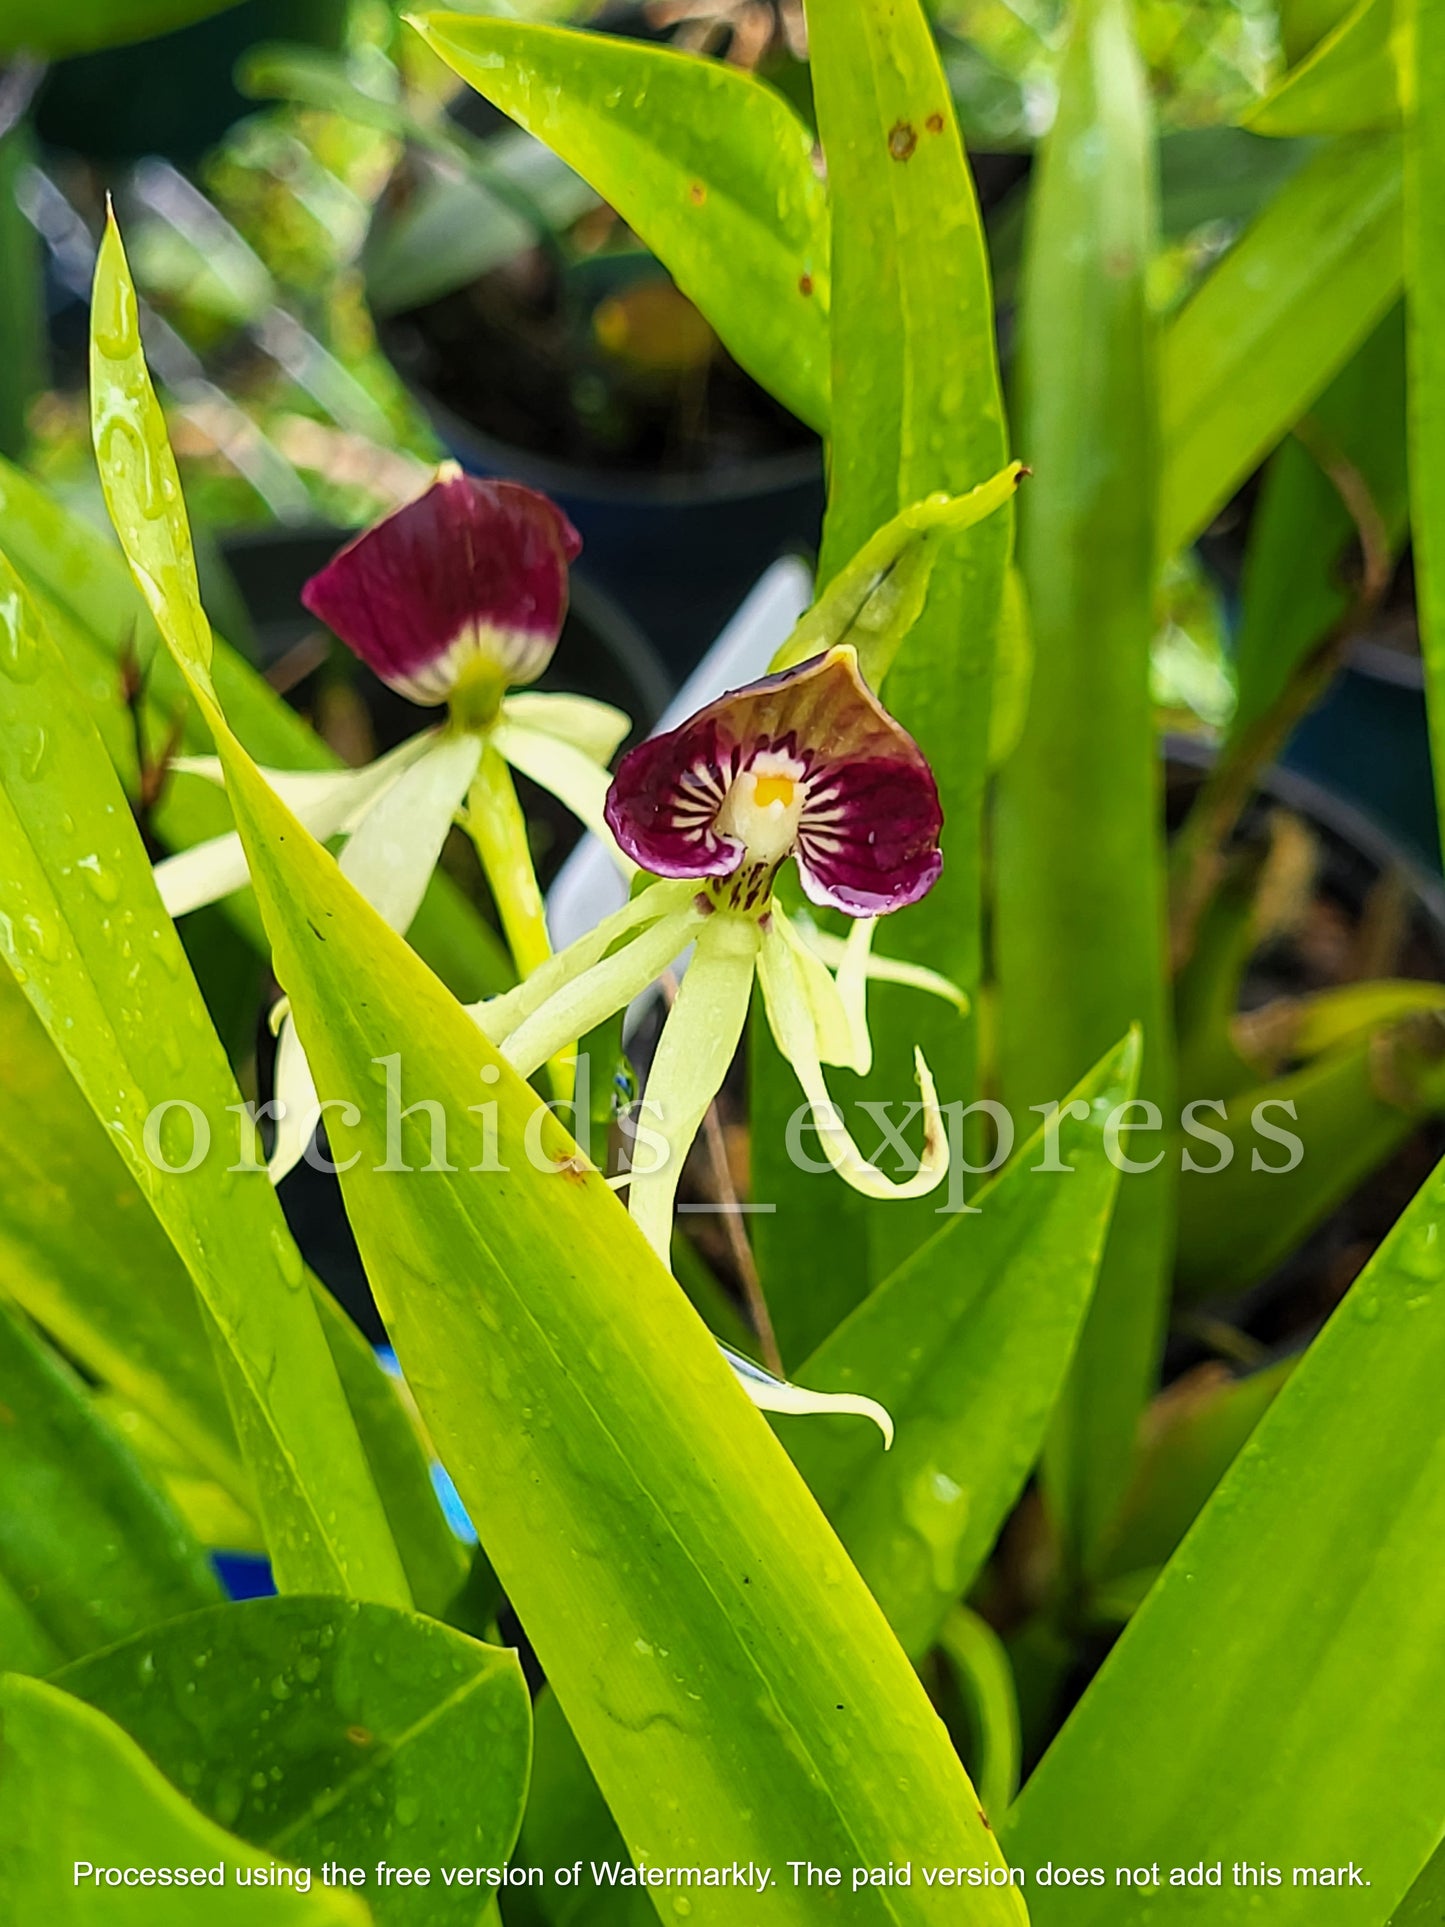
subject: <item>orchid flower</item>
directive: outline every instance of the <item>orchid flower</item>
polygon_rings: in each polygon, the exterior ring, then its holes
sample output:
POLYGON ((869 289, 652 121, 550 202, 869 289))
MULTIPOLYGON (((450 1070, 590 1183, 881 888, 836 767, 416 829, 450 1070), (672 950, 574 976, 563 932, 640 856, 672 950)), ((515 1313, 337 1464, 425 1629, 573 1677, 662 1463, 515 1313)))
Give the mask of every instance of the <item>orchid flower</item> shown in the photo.
MULTIPOLYGON (((615 850, 604 816, 608 764, 630 723, 618 709, 583 697, 524 691, 547 668, 566 616, 569 566, 581 543, 564 514, 545 497, 518 484, 477 480, 446 463, 427 492, 354 539, 303 589, 302 602, 390 686, 420 705, 448 707, 447 719, 364 768, 330 772, 264 772, 280 796, 316 837, 345 837, 339 865, 365 898, 401 933, 408 928, 420 905, 450 827, 460 812, 477 847, 519 972, 525 975, 550 955, 544 914, 509 764, 544 786, 615 850)), ((284 1003, 277 1007, 277 1139, 268 1169, 276 1182, 301 1158, 321 1113, 315 1087, 284 1003)), ((155 877, 173 917, 231 892, 248 880, 240 839, 232 833, 158 863, 155 877)), ((221 781, 216 759, 179 760, 176 769, 221 781)))
MULTIPOLYGON (((928 1065, 914 1052, 924 1125, 923 1153, 914 1174, 892 1179, 861 1154, 827 1090, 825 1064, 866 1072, 872 1059, 864 996, 874 918, 921 899, 939 876, 941 813, 934 777, 920 749, 862 681, 853 647, 842 645, 717 699, 676 729, 637 746, 623 758, 607 796, 605 817, 622 851, 658 879, 513 990, 474 1009, 478 1024, 523 1077, 532 1075, 562 1043, 593 1028, 638 995, 691 945, 694 953, 660 1037, 646 1087, 645 1110, 657 1123, 653 1146, 666 1153, 628 1177, 630 1213, 665 1263, 669 1262, 674 1200, 682 1162, 734 1058, 756 979, 774 1038, 798 1077, 826 1158, 852 1187, 872 1197, 916 1198, 936 1188, 948 1169, 947 1137, 928 1065), (857 919, 832 972, 773 892, 779 870, 791 857, 809 901, 857 919)), ((783 1383, 729 1354, 746 1388, 764 1409, 861 1411, 891 1434, 888 1415, 872 1401, 813 1394, 783 1383)), ((922 987, 952 992, 940 978, 922 987)))

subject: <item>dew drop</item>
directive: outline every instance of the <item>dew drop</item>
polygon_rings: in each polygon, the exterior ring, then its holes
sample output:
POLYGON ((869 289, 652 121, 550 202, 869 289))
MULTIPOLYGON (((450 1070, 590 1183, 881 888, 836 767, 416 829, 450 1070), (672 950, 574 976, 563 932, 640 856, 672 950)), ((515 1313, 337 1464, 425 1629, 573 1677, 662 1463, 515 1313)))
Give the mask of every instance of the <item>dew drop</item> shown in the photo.
POLYGON ((288 1289, 297 1290, 303 1285, 305 1276, 304 1264, 298 1247, 284 1225, 273 1226, 270 1236, 271 1250, 281 1277, 288 1289))
POLYGON ((38 955, 45 963, 52 964, 58 962, 61 952, 60 935, 56 925, 32 912, 22 918, 21 925, 32 953, 38 955))
POLYGON ((77 867, 83 874, 90 889, 104 903, 115 903, 120 895, 120 885, 113 873, 103 864, 97 853, 91 853, 77 860, 77 867))
POLYGON ((34 781, 40 776, 49 747, 49 739, 45 729, 37 724, 19 731, 17 742, 17 760, 22 774, 27 780, 34 781))
POLYGON ((13 591, 8 595, 0 595, 0 671, 15 683, 33 682, 40 672, 40 655, 33 638, 24 627, 19 594, 13 591))
POLYGON ((113 277, 97 290, 92 320, 93 338, 97 347, 110 359, 125 358, 139 343, 134 291, 125 277, 113 277))

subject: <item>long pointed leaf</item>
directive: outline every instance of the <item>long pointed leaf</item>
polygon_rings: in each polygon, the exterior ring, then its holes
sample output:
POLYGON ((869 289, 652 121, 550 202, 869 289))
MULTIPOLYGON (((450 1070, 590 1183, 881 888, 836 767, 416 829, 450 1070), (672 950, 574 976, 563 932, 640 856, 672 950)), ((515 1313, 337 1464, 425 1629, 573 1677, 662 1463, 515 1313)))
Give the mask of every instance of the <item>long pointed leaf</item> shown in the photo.
MULTIPOLYGON (((819 131, 827 164, 833 278, 830 488, 819 575, 824 585, 897 513, 937 489, 960 494, 1000 471, 1007 457, 988 265, 977 201, 951 99, 925 12, 916 0, 827 0, 809 9, 810 59, 819 131)), ((877 947, 939 969, 974 997, 980 976, 981 827, 994 652, 1013 517, 1006 509, 952 542, 934 572, 925 606, 885 679, 883 699, 930 755, 945 813, 944 874, 922 905, 879 926, 877 947)), ((801 1179, 784 1153, 775 1113, 791 1102, 791 1075, 760 1041, 754 1065, 760 1105, 753 1151, 759 1196, 779 1208, 759 1225, 759 1254, 784 1343, 810 1350, 836 1316, 935 1230, 932 1202, 861 1210, 838 1180, 801 1179), (814 1297, 811 1279, 821 1269, 830 1288, 814 1297)), ((872 997, 876 1072, 860 1089, 871 1100, 908 1098, 913 1045, 921 1045, 946 1099, 973 1095, 973 1029, 944 1007, 883 985, 872 997)))
MULTIPOLYGON (((148 1481, 129 1449, 99 1416, 78 1380, 5 1307, 0 1308, 0 1583, 22 1603, 44 1657, 34 1670, 49 1671, 53 1665, 104 1646, 166 1618, 214 1603, 220 1594, 204 1555, 164 1496, 148 1481)), ((0 1663, 32 1670, 1 1637, 0 1663)))
MULTIPOLYGON (((822 187, 811 167, 811 135, 793 108, 776 91, 739 69, 633 40, 548 26, 461 14, 427 13, 411 20, 430 46, 470 85, 560 155, 630 223, 712 324, 737 361, 804 420, 821 429, 828 417, 827 240, 822 187)), ((972 479, 981 480, 1002 464, 997 461, 972 479)))
MULTIPOLYGON (((237 1507, 253 1512, 256 1496, 240 1457, 204 1318, 187 1270, 19 989, 0 982, 0 1293, 10 1294, 90 1374, 166 1435, 167 1460, 192 1481, 215 1482, 237 1507)), ((322 1286, 311 1282, 325 1335, 418 1607, 441 1613, 466 1575, 463 1550, 439 1509, 415 1423, 360 1332, 322 1286)))
POLYGON ((8 974, 0 985, 0 1286, 93 1377, 111 1386, 165 1431, 183 1457, 245 1504, 252 1502, 194 1285, 20 988, 8 974))
POLYGON ((981 1216, 956 1216, 843 1322, 797 1375, 802 1383, 828 1390, 867 1390, 886 1404, 899 1430, 895 1447, 884 1459, 866 1449, 856 1430, 831 1421, 788 1424, 785 1441, 906 1648, 916 1659, 927 1650, 952 1605, 968 1590, 1036 1461, 1092 1292, 1120 1177, 1105 1153, 1105 1120, 1134 1094, 1140 1053, 1133 1037, 1114 1051, 1069 1095, 1086 1106, 1083 1122, 1070 1117, 1058 1134, 1060 1172, 1041 1171, 1037 1135, 973 1202, 981 1216))
POLYGON ((1264 1417, 1021 1796, 1003 1836, 1022 1863, 1095 1864, 1107 1839, 1109 1867, 1246 1862, 1282 1868, 1279 1888, 1116 1889, 1030 1890, 1036 1927, 1136 1927, 1163 1917, 1233 1926, 1266 1917, 1284 1927, 1315 1927, 1325 1915, 1354 1927, 1380 1927, 1437 1843, 1445 1810, 1445 1738, 1437 1712, 1445 1689, 1445 1597, 1439 1584, 1439 1549, 1445 1533, 1445 1437, 1439 1423, 1439 1387, 1445 1368, 1445 1168, 1436 1170, 1264 1417), (1354 1861, 1371 1884, 1322 1894, 1292 1872, 1354 1861))
POLYGON ((7 679, 7 700, 0 712, 0 837, 8 854, 0 880, 0 948, 99 1118, 185 1262, 207 1314, 244 1455, 251 1465, 281 1583, 405 1599, 404 1579, 304 1280, 304 1268, 264 1173, 239 1181, 225 1168, 240 1099, 175 932, 161 906, 120 786, 48 637, 41 631, 17 577, 0 556, 0 671, 7 679), (211 1153, 186 1170, 199 1144, 211 1153))
POLYGON ((1411 519, 1421 641, 1437 808, 1445 826, 1445 593, 1445 111, 1445 10, 1437 0, 1406 0, 1400 88, 1406 111, 1406 233, 1411 519))
POLYGON ((211 1927, 254 1927, 263 1902, 267 1927, 367 1927, 372 1917, 358 1897, 319 1885, 302 1893, 284 1883, 255 1890, 237 1881, 237 1870, 270 1872, 270 1856, 256 1852, 197 1813, 118 1727, 78 1699, 36 1680, 0 1677, 0 1916, 10 1922, 47 1922, 59 1927, 90 1927, 102 1918, 107 1927, 189 1927, 201 1918, 211 1927), (203 1870, 214 1878, 200 1887, 112 1883, 76 1873, 78 1868, 203 1870))
POLYGON ((1402 274, 1400 145, 1397 137, 1377 134, 1332 141, 1295 174, 1170 322, 1163 335, 1160 369, 1163 452, 1158 536, 1164 556, 1196 537, 1376 325, 1398 295, 1402 274))
MULTIPOLYGON (((1163 1106, 1171 1077, 1164 962, 1160 809, 1149 674, 1156 540, 1151 507, 1156 446, 1153 337, 1144 282, 1154 236, 1153 135, 1126 0, 1082 0, 1061 76, 1060 111, 1036 182, 1021 324, 1022 445, 1036 472, 1020 511, 1020 549, 1036 647, 1032 695, 1020 745, 1000 774, 997 849, 997 935, 1003 1086, 1013 1112, 1061 1100, 1081 1074, 1133 1024, 1143 1027, 1142 1097, 1163 1106)), ((1168 1258, 1168 1176, 1165 1162, 1122 1183, 1105 1261, 1050 1454, 1052 1482, 1075 1559, 1087 1559, 1126 1480, 1135 1424, 1155 1372, 1168 1258)))

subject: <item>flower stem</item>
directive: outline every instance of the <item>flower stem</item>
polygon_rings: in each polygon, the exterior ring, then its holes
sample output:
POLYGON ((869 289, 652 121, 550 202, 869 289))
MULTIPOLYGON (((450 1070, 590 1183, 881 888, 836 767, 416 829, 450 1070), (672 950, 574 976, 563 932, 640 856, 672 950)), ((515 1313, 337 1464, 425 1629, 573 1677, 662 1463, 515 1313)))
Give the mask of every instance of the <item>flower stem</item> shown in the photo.
MULTIPOLYGON (((494 899, 518 974, 525 980, 552 955, 543 899, 532 860, 526 822, 508 765, 491 742, 486 742, 468 797, 466 823, 494 899)), ((570 1100, 574 1086, 576 1038, 564 1041, 549 1062, 549 1079, 556 1097, 570 1100)))
POLYGON ((739 1203, 728 1163, 727 1147, 715 1099, 705 1115, 703 1128, 718 1199, 724 1213, 726 1235, 763 1360, 768 1370, 782 1380, 785 1373, 777 1338, 751 1246, 742 1222, 739 1203))
POLYGON ((551 955, 542 896, 533 867, 526 824, 507 763, 489 742, 485 747, 468 799, 467 827, 476 848, 520 976, 528 976, 551 955))

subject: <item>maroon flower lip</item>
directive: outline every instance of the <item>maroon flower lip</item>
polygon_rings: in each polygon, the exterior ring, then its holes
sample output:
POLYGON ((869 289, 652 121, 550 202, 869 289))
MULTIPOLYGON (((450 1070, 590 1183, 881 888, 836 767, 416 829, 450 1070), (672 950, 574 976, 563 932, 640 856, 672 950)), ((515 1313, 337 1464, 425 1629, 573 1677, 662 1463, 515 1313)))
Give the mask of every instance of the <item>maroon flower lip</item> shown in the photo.
POLYGON ((815 904, 869 917, 904 907, 925 895, 940 873, 942 814, 935 781, 922 751, 862 682, 851 647, 837 647, 809 661, 722 696, 678 728, 636 747, 623 758, 607 797, 606 819, 623 850, 644 868, 667 878, 736 878, 731 900, 749 909, 765 899, 774 873, 790 853, 796 858, 805 892, 815 904))
POLYGON ((568 605, 568 565, 580 551, 581 540, 564 514, 546 497, 520 484, 481 480, 447 463, 427 492, 356 537, 302 589, 301 601, 389 685, 421 705, 445 702, 465 675, 490 673, 504 687, 532 682, 545 670, 560 633, 568 605))

